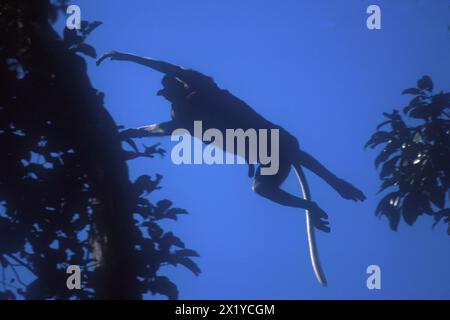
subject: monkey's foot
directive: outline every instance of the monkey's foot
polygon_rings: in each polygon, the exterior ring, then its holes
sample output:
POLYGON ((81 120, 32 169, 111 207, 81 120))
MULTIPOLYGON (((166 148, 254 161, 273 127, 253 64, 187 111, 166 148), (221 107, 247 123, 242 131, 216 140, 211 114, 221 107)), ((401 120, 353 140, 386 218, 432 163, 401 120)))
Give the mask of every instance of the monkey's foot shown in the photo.
POLYGON ((345 199, 357 201, 363 201, 367 198, 366 197, 362 191, 355 187, 351 184, 342 179, 337 179, 335 183, 333 185, 334 189, 345 199))

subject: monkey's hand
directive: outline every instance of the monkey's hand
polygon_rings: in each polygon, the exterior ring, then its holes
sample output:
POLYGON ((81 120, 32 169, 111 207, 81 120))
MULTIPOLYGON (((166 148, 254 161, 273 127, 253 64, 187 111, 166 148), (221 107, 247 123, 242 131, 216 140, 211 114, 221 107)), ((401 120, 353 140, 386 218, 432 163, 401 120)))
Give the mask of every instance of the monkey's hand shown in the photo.
POLYGON ((112 50, 112 51, 105 53, 96 61, 96 65, 98 66, 105 60, 109 58, 109 59, 114 60, 121 60, 123 61, 128 59, 128 54, 112 50))
POLYGON ((318 206, 316 202, 312 202, 311 208, 308 209, 311 221, 315 228, 327 233, 331 231, 330 227, 327 225, 329 225, 329 221, 327 221, 328 217, 327 213, 318 206))

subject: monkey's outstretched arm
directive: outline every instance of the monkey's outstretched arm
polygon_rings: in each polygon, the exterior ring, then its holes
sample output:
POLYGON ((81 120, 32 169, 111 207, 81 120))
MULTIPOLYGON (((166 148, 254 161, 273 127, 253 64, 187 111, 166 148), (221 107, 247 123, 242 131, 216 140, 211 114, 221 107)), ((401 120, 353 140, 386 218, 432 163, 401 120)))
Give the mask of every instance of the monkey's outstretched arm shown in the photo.
POLYGON ((99 65, 105 60, 109 58, 112 60, 124 61, 128 61, 136 63, 144 66, 149 67, 159 72, 167 74, 171 74, 175 75, 182 72, 184 70, 181 67, 167 62, 139 56, 127 53, 123 53, 115 51, 111 51, 102 55, 97 61, 96 64, 99 65))
POLYGON ((155 137, 170 136, 173 131, 182 127, 175 121, 169 121, 161 123, 157 124, 154 124, 137 128, 133 128, 122 131, 120 135, 123 139, 132 138, 155 137))
MULTIPOLYGON (((306 220, 308 241, 310 257, 314 272, 318 281, 321 285, 325 286, 327 285, 327 281, 320 262, 315 236, 315 232, 314 225, 312 220, 313 218, 310 211, 306 209, 306 220)), ((297 176, 299 183, 301 187, 304 199, 309 201, 311 200, 311 196, 308 184, 306 178, 300 165, 295 163, 293 166, 297 176)))

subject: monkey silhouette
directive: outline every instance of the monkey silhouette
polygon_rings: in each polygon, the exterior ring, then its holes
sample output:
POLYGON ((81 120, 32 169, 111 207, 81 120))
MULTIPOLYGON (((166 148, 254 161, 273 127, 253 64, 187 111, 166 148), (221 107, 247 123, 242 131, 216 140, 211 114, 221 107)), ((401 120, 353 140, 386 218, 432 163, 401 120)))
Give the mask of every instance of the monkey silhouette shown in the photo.
POLYGON ((156 93, 171 102, 171 121, 149 125, 135 129, 128 129, 121 133, 127 137, 139 137, 170 136, 174 130, 182 128, 192 132, 194 121, 201 121, 205 129, 212 128, 218 129, 225 135, 225 129, 269 129, 279 129, 279 168, 277 173, 273 175, 261 175, 261 170, 265 165, 260 163, 258 158, 256 173, 252 163, 248 163, 249 167, 249 176, 254 178, 252 186, 252 190, 261 196, 281 205, 296 208, 306 209, 307 233, 311 259, 314 271, 319 283, 326 286, 326 279, 319 260, 314 233, 314 227, 325 232, 330 232, 328 216, 311 197, 309 188, 302 167, 306 168, 321 178, 345 199, 363 202, 366 198, 363 192, 331 172, 311 155, 301 149, 297 139, 282 127, 271 122, 259 114, 246 103, 232 94, 227 90, 222 89, 215 83, 214 79, 195 70, 184 68, 167 62, 116 51, 112 51, 102 55, 97 61, 97 66, 107 59, 133 62, 153 69, 164 74, 162 81, 162 89, 156 93), (302 191, 302 197, 293 195, 280 188, 289 174, 292 167, 295 171, 302 191))

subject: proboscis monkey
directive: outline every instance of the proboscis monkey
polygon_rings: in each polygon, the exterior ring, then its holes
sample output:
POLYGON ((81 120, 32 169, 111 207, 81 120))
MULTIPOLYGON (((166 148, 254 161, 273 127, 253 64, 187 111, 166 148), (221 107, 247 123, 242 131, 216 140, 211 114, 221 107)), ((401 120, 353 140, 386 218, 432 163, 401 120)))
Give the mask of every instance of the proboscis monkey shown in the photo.
POLYGON ((249 175, 254 177, 252 189, 258 194, 281 205, 298 208, 306 209, 308 241, 312 263, 317 279, 322 285, 326 285, 326 280, 319 261, 314 234, 314 227, 325 232, 330 231, 327 220, 328 216, 311 198, 307 182, 301 167, 307 168, 320 177, 344 198, 356 201, 365 201, 365 195, 352 185, 332 173, 313 157, 300 148, 297 139, 280 126, 272 123, 260 115, 247 104, 227 91, 219 88, 213 79, 197 71, 180 67, 166 62, 115 51, 104 54, 97 62, 97 66, 106 59, 134 62, 151 68, 164 74, 162 81, 163 88, 157 94, 172 102, 171 121, 150 125, 136 129, 130 129, 125 132, 128 137, 165 136, 171 135, 174 130, 181 128, 191 130, 195 120, 202 121, 204 127, 219 129, 224 135, 226 129, 279 129, 279 171, 273 175, 261 175, 261 169, 264 165, 259 162, 256 173, 253 172, 253 165, 249 164, 249 175), (292 166, 295 170, 303 193, 303 197, 295 196, 279 188, 289 175, 292 166))

